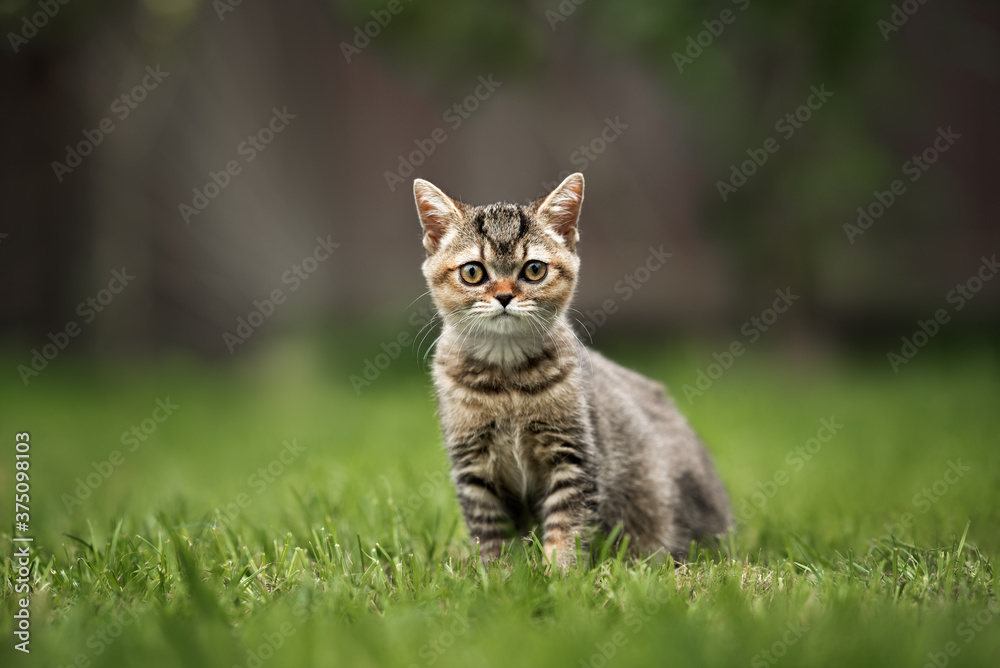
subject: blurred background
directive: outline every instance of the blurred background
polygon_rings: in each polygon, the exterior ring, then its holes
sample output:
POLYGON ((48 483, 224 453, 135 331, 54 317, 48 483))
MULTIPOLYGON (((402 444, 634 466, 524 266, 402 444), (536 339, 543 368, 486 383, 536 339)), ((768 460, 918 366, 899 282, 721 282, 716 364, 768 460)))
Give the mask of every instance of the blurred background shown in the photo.
MULTIPOLYGON (((653 0, 480 2, 159 0, 5 1, 0 4, 3 35, 0 194, 6 207, 0 229, 0 337, 21 364, 74 320, 81 328, 69 354, 154 355, 173 349, 219 359, 304 330, 334 333, 413 331, 421 324, 422 251, 410 184, 419 175, 468 203, 533 200, 572 170, 586 173, 587 194, 581 223, 583 270, 577 307, 588 315, 613 298, 617 313, 583 318, 594 336, 716 337, 724 343, 786 287, 802 297, 775 330, 774 343, 897 345, 934 311, 1000 247, 996 183, 1000 8, 993 2, 890 3, 865 1, 664 3, 653 0), (228 345, 224 338, 277 288, 287 297, 245 343, 228 345), (634 291, 621 286, 660 245, 673 256, 634 291), (950 128, 955 136, 918 171, 910 164, 950 128), (123 267, 132 277, 121 294, 100 294, 123 267), (302 261, 317 250, 318 237, 338 245, 327 260, 302 261), (856 228, 860 207, 873 215, 867 229, 856 228), (896 178, 906 192, 891 195, 896 178), (91 297, 103 308, 79 306, 91 297)), ((949 338, 964 333, 993 338, 1000 322, 1000 289, 988 283, 947 326, 949 338)))
MULTIPOLYGON (((744 663, 783 634, 787 594, 819 630, 802 647, 820 647, 840 665, 916 665, 954 639, 955 626, 987 602, 973 597, 949 613, 959 584, 912 576, 940 595, 914 607, 881 549, 898 537, 920 547, 929 565, 965 550, 1000 550, 1000 301, 997 160, 1000 155, 1000 3, 984 0, 718 0, 687 4, 654 0, 283 0, 0 0, 0 426, 0 444, 19 431, 31 433, 31 531, 37 556, 34 611, 41 665, 149 666, 233 665, 268 630, 285 548, 296 550, 302 574, 316 575, 329 611, 285 647, 281 665, 313 665, 306 657, 337 657, 322 665, 388 665, 380 651, 409 666, 440 623, 429 600, 456 600, 450 585, 375 595, 329 566, 328 550, 377 545, 395 559, 416 557, 434 571, 469 554, 423 359, 436 335, 420 266, 424 253, 410 184, 420 176, 467 203, 534 200, 575 170, 586 174, 577 311, 581 339, 671 388, 677 403, 711 450, 737 516, 736 561, 773 566, 777 587, 735 595, 740 579, 710 576, 719 596, 679 596, 675 614, 626 651, 696 665, 744 663), (183 569, 159 547, 183 532, 225 614, 224 624, 184 597, 183 569), (855 556, 871 556, 872 586, 886 603, 859 601, 814 618, 815 601, 851 599, 840 584, 858 581, 855 556), (87 639, 110 624, 115 608, 150 612, 99 660, 87 639), (793 584, 791 573, 830 584, 826 591, 793 584), (268 562, 272 579, 242 593, 268 562), (843 425, 829 444, 818 440, 830 422, 843 425), (156 561, 170 574, 167 583, 145 567, 156 561), (160 618, 160 603, 176 606, 177 616, 160 618)), ((480 655, 508 656, 511 636, 537 665, 564 663, 619 628, 601 586, 595 615, 583 618, 578 594, 567 597, 557 625, 535 624, 541 594, 476 635, 467 655, 457 651, 440 665, 485 665, 480 655), (553 641, 578 644, 566 655, 539 649, 553 641)), ((961 659, 984 664, 1000 644, 992 631, 961 659)), ((0 499, 13 496, 13 452, 0 457, 0 499)), ((14 503, 0 502, 0 545, 12 545, 14 503)), ((13 629, 14 597, 0 597, 0 634, 13 629)), ((507 599, 483 587, 475 605, 507 599)), ((358 577, 372 563, 358 553, 358 577)))

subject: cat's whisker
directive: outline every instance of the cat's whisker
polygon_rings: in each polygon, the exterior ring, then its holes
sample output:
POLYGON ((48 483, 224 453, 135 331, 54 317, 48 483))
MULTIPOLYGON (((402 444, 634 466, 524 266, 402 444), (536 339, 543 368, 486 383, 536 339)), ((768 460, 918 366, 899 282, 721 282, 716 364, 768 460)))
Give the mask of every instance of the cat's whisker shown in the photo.
MULTIPOLYGON (((579 344, 579 348, 587 358, 588 365, 592 377, 593 373, 593 364, 590 351, 571 327, 567 325, 565 328, 575 340, 575 342, 579 344)), ((547 325, 551 326, 553 324, 557 321, 558 316, 554 314, 545 319, 547 325)))
POLYGON ((441 319, 439 315, 435 313, 429 321, 420 328, 414 337, 413 347, 418 351, 427 337, 433 330, 433 325, 435 325, 437 320, 441 319), (424 336, 421 338, 421 333, 424 336))
POLYGON ((423 358, 425 361, 427 356, 431 350, 435 348, 442 338, 448 333, 448 329, 443 329, 441 332, 428 349, 424 354, 423 358))
MULTIPOLYGON (((573 320, 580 324, 584 331, 586 331, 591 345, 593 345, 593 338, 591 332, 581 320, 573 316, 573 320)), ((577 309, 570 309, 575 311, 577 309)))
POLYGON ((420 350, 419 346, 415 352, 419 355, 418 362, 422 369, 426 369, 426 361, 427 357, 431 350, 433 350, 438 341, 443 334, 442 332, 439 332, 437 336, 431 341, 424 353, 420 356, 420 350))
POLYGON ((404 310, 404 311, 408 310, 419 300, 425 296, 429 295, 432 291, 429 289, 420 295, 412 301, 410 303, 404 310))
MULTIPOLYGON (((473 321, 471 328, 467 328, 461 344, 459 347, 460 352, 465 349, 465 341, 467 340, 470 333, 476 331, 483 321, 481 317, 473 321)), ((475 345, 475 336, 473 336, 473 345, 475 345)))
POLYGON ((558 356, 562 356, 562 349, 558 341, 553 334, 550 327, 551 322, 545 319, 543 314, 539 313, 531 313, 532 318, 536 320, 544 335, 548 337, 552 342, 556 349, 558 356))
POLYGON ((586 346, 572 328, 568 328, 570 332, 579 344, 579 350, 582 350, 587 360, 591 375, 593 378, 594 370, 592 358, 590 349, 586 346))
POLYGON ((422 365, 426 363, 427 356, 434 347, 438 342, 444 335, 444 332, 441 332, 435 339, 428 348, 424 354, 421 361, 422 365))
POLYGON ((414 343, 412 347, 416 347, 417 352, 419 353, 420 347, 433 330, 427 328, 432 328, 436 321, 444 322, 444 318, 450 315, 464 311, 469 311, 472 307, 461 307, 442 315, 436 311, 432 316, 431 319, 420 328, 414 337, 414 343), (423 338, 420 339, 418 345, 417 339, 425 329, 428 329, 427 333, 423 334, 423 338))
MULTIPOLYGON (((425 366, 427 357, 431 351, 435 349, 438 343, 448 332, 448 327, 446 323, 424 353, 421 359, 421 364, 425 366)), ((433 330, 429 330, 425 337, 426 338, 433 330)))
MULTIPOLYGON (((426 361, 427 356, 444 335, 448 333, 450 325, 445 322, 439 335, 435 339, 425 352, 422 358, 422 362, 426 361)), ((468 307, 461 307, 463 308, 456 309, 445 315, 451 315, 462 311, 466 311, 457 324, 461 324, 472 316, 468 313, 469 309, 468 307)))
POLYGON ((446 358, 450 358, 457 342, 468 330, 474 323, 469 321, 473 317, 472 314, 466 314, 458 324, 466 323, 460 333, 455 338, 445 356, 446 358))
POLYGON ((536 335, 544 333, 544 328, 540 323, 536 324, 535 314, 533 310, 527 312, 527 321, 532 329, 532 340, 534 344, 536 341, 536 335))
POLYGON ((479 333, 479 330, 485 327, 485 319, 480 319, 476 326, 476 328, 473 334, 473 345, 475 345, 476 339, 479 333))

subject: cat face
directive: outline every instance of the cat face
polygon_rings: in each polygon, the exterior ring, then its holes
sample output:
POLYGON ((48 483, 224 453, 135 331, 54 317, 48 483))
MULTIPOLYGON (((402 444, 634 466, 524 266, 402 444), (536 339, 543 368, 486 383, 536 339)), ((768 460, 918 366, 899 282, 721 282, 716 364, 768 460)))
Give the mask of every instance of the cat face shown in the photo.
POLYGON ((485 206, 470 206, 453 200, 427 181, 417 179, 414 184, 416 204, 424 232, 424 245, 428 255, 422 268, 434 301, 446 324, 465 328, 476 336, 532 336, 546 331, 568 307, 576 285, 579 263, 575 248, 578 239, 577 224, 583 197, 583 176, 574 173, 543 200, 527 205, 501 203, 485 206))

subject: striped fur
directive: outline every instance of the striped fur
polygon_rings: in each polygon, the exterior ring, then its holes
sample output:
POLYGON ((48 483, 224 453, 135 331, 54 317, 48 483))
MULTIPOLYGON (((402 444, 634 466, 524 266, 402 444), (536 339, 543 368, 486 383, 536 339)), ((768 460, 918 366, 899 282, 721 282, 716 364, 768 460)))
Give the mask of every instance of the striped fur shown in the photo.
POLYGON ((470 535, 484 559, 499 556, 505 539, 525 535, 540 524, 547 556, 563 569, 575 562, 577 539, 586 547, 595 530, 609 532, 621 524, 636 553, 665 550, 682 559, 692 540, 724 533, 730 525, 728 501, 709 456, 661 386, 581 346, 566 318, 579 272, 577 220, 583 199, 583 175, 573 174, 546 198, 530 205, 502 204, 475 207, 455 201, 426 181, 416 179, 414 189, 427 255, 422 269, 444 326, 435 351, 433 372, 445 442, 452 467, 452 477, 470 535), (487 273, 481 284, 469 285, 459 275, 466 263, 480 263, 487 273), (539 281, 528 281, 525 266, 533 261, 546 263, 547 273, 539 281))

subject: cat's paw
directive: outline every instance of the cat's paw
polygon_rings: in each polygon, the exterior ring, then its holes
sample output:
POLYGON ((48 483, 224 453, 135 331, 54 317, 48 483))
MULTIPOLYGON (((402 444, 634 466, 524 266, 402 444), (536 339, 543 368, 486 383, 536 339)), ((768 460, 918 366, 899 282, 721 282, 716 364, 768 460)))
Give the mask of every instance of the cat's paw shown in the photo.
POLYGON ((547 543, 544 547, 544 552, 546 564, 546 573, 551 574, 555 572, 564 573, 577 564, 575 545, 564 541, 559 543, 547 543))

